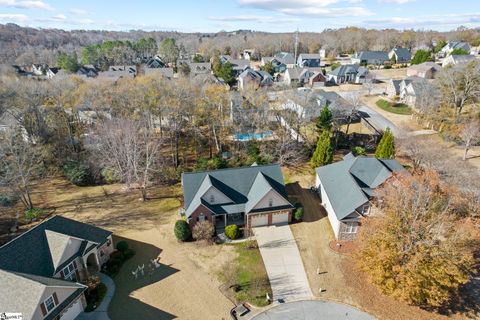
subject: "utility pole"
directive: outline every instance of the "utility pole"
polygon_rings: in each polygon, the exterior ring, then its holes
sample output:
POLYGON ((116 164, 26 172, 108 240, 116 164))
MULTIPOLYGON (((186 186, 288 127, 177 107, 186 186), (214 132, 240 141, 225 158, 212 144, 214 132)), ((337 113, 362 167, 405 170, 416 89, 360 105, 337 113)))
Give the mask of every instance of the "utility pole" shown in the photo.
POLYGON ((295 65, 297 62, 298 47, 299 41, 299 32, 297 28, 297 31, 295 33, 295 45, 294 49, 295 59, 295 65))

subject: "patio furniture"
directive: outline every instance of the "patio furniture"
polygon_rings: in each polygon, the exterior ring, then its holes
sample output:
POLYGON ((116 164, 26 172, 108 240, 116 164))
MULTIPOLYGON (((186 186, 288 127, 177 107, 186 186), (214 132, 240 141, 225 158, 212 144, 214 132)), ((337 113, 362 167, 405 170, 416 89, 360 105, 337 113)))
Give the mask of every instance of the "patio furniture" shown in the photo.
POLYGON ((134 274, 135 279, 137 279, 138 275, 138 270, 134 270, 136 271, 132 271, 133 276, 134 274))

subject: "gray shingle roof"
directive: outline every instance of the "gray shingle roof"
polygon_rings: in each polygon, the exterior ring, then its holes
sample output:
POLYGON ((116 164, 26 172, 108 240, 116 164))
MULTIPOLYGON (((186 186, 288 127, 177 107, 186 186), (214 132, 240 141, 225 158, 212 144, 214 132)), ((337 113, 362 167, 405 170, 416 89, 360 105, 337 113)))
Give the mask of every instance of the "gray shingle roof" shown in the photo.
POLYGON ((357 74, 359 69, 359 66, 351 64, 347 65, 342 65, 336 68, 328 73, 329 75, 338 76, 344 76, 347 74, 357 74))
POLYGON ((0 269, 29 274, 47 277, 53 276, 57 268, 53 262, 46 231, 48 230, 97 243, 99 246, 106 242, 108 237, 112 232, 90 225, 59 216, 54 216, 31 229, 1 247, 0 248, 0 269))
POLYGON ((316 172, 339 221, 347 217, 359 207, 369 201, 374 189, 382 184, 391 176, 392 172, 405 172, 405 169, 395 160, 382 160, 371 157, 355 157, 349 153, 342 161, 321 167, 317 168, 316 172))
POLYGON ((279 164, 273 165, 255 166, 189 173, 182 173, 182 185, 184 196, 184 207, 186 210, 186 216, 189 217, 196 208, 201 204, 206 206, 216 213, 235 213, 240 211, 234 211, 244 208, 245 212, 249 212, 260 199, 259 195, 263 194, 273 189, 287 200, 287 193, 284 184, 283 177, 279 164), (221 192, 230 199, 233 203, 217 205, 210 205, 201 199, 204 193, 212 186, 221 192))
POLYGON ((410 61, 411 59, 411 51, 405 48, 393 48, 392 51, 396 54, 397 58, 397 62, 406 61, 410 61))
MULTIPOLYGON (((61 287, 71 289, 72 293, 67 300, 71 302, 86 290, 86 287, 80 284, 64 280, 21 273, 11 272, 0 269, 0 281, 2 289, 0 293, 0 305, 3 311, 22 312, 24 319, 32 319, 33 315, 39 304, 46 287, 61 287)), ((67 306, 62 304, 55 309, 47 319, 51 319, 67 306)))
POLYGON ((357 58, 362 61, 378 60, 379 61, 387 61, 389 60, 388 53, 383 51, 362 51, 357 54, 356 57, 357 58))

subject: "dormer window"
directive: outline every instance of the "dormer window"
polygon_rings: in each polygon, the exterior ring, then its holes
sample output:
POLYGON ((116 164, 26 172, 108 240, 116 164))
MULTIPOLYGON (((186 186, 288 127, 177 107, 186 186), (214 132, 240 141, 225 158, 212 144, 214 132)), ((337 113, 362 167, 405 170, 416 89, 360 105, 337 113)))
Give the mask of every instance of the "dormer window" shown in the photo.
POLYGON ((211 194, 210 197, 210 203, 215 203, 215 198, 214 194, 211 194))
POLYGON ((272 207, 273 205, 273 200, 271 197, 269 200, 269 207, 272 207))

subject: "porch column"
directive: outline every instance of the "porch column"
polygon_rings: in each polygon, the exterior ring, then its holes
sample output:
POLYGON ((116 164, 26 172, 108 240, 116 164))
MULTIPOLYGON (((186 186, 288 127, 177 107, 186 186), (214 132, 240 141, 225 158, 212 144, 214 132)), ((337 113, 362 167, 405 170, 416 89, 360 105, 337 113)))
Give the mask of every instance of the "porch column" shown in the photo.
POLYGON ((227 214, 224 214, 224 222, 226 228, 227 225, 227 214))

